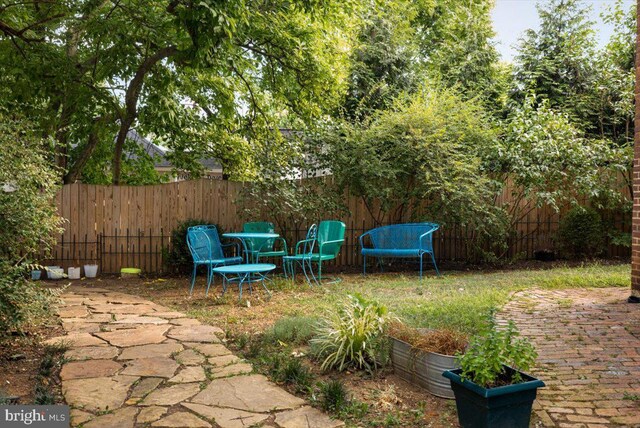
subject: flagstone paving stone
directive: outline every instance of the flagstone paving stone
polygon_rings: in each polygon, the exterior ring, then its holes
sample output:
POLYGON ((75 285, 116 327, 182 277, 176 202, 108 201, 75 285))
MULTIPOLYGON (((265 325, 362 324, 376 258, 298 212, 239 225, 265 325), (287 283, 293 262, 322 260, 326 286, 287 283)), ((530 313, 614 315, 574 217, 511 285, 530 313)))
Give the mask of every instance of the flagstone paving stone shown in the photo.
POLYGON ((122 364, 111 360, 101 359, 94 360, 70 362, 64 365, 60 373, 60 378, 63 380, 102 377, 106 377, 114 375, 123 368, 122 364))
POLYGON ((133 428, 135 424, 135 420, 139 409, 136 407, 124 407, 113 412, 99 416, 83 425, 83 428, 133 428))
POLYGON ((177 340, 191 342, 219 343, 220 341, 216 334, 223 334, 222 329, 213 326, 203 325, 194 325, 192 326, 176 326, 172 328, 167 335, 169 337, 177 340))
POLYGON ((199 366, 188 366, 183 369, 176 375, 169 380, 170 383, 183 383, 200 382, 206 380, 206 375, 203 367, 199 366))
MULTIPOLYGON (((52 345, 61 342, 70 344, 61 373, 62 389, 66 403, 71 406, 72 426, 128 428, 155 427, 200 427, 243 428, 264 424, 271 426, 280 413, 302 408, 305 402, 268 381, 264 376, 251 374, 253 367, 232 354, 221 342, 223 332, 220 328, 201 324, 182 313, 137 297, 102 289, 73 285, 63 295, 59 313, 67 335, 49 340, 52 345)), ((315 420, 330 421, 325 425, 311 425, 318 428, 334 428, 336 421, 315 415, 315 420)), ((280 421, 298 420, 293 415, 281 416, 280 421)))
POLYGON ((210 344, 194 343, 186 342, 183 343, 186 347, 194 349, 200 353, 208 357, 215 357, 225 355, 230 355, 231 353, 224 345, 220 344, 210 344))
POLYGON ((72 349, 65 352, 65 358, 69 360, 89 360, 112 359, 118 356, 120 350, 116 347, 110 346, 89 346, 72 349))
POLYGON ((148 344, 160 343, 166 339, 164 335, 170 327, 165 325, 155 326, 151 325, 133 329, 120 330, 111 332, 99 332, 94 335, 107 341, 114 346, 125 347, 148 344))
POLYGON ((197 352, 193 349, 187 349, 174 356, 175 360, 181 364, 190 366, 195 365, 201 365, 206 362, 206 358, 201 354, 197 352))
POLYGON ((151 392, 140 404, 149 406, 152 405, 170 406, 186 400, 192 397, 201 390, 199 383, 192 383, 190 384, 179 384, 157 389, 151 392))
POLYGON ((125 375, 131 375, 145 377, 158 377, 169 378, 173 376, 180 365, 173 359, 166 357, 153 357, 151 358, 143 358, 131 360, 126 363, 126 367, 121 373, 125 375))
POLYGON ((139 381, 134 387, 129 397, 136 398, 141 398, 157 388, 164 380, 163 378, 148 377, 139 381))
POLYGON ((124 348, 118 358, 120 360, 129 360, 142 358, 161 357, 168 357, 183 350, 183 346, 179 343, 163 343, 159 344, 142 345, 124 348))
POLYGON ((253 426, 257 426, 269 419, 270 415, 268 414, 255 413, 234 409, 222 408, 192 403, 182 403, 183 406, 199 414, 208 419, 214 419, 216 424, 223 428, 244 428, 253 426))
POLYGON ((263 375, 251 375, 247 376, 238 376, 214 380, 201 392, 190 401, 195 403, 221 407, 225 407, 254 412, 268 412, 274 410, 284 410, 293 409, 304 405, 305 401, 292 395, 270 382, 263 375))
POLYGON ((159 406, 152 406, 146 407, 141 409, 136 421, 139 424, 151 423, 161 418, 167 412, 168 408, 159 406))
POLYGON ((163 418, 151 424, 152 427, 182 428, 184 427, 197 428, 210 428, 211 424, 199 418, 193 414, 188 412, 177 412, 163 418))

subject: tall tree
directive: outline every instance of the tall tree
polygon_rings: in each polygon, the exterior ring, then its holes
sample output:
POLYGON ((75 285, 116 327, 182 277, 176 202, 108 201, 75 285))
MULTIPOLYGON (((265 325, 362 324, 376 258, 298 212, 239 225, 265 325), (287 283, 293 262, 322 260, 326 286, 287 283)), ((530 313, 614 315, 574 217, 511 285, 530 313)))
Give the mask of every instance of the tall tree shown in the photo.
POLYGON ((111 174, 114 185, 121 182, 123 152, 128 131, 135 126, 145 133, 153 133, 175 152, 175 158, 193 166, 186 159, 207 154, 220 157, 227 168, 243 174, 252 163, 240 161, 252 154, 247 151, 249 137, 258 144, 279 139, 266 105, 273 104, 305 120, 315 117, 338 98, 349 48, 348 35, 354 25, 349 19, 350 2, 302 0, 289 2, 190 0, 104 0, 57 2, 36 0, 27 2, 3 3, 0 7, 0 74, 8 90, 4 102, 13 109, 17 108, 37 120, 43 134, 55 136, 57 163, 66 171, 65 182, 71 182, 78 177, 99 143, 112 140, 111 174))
POLYGON ((589 9, 583 6, 579 0, 552 0, 547 3, 540 3, 537 7, 541 22, 539 31, 528 29, 520 44, 515 61, 515 86, 512 92, 512 98, 521 102, 532 93, 540 100, 547 100, 549 107, 562 110, 583 128, 589 132, 595 131, 593 124, 591 98, 594 76, 593 58, 595 57, 595 43, 593 25, 588 16, 589 9))
POLYGON ((640 0, 638 0, 636 12, 636 26, 635 68, 636 72, 635 83, 635 110, 634 133, 634 154, 633 169, 634 173, 633 180, 634 193, 633 202, 632 229, 632 253, 631 294, 629 301, 635 303, 640 303, 640 0))

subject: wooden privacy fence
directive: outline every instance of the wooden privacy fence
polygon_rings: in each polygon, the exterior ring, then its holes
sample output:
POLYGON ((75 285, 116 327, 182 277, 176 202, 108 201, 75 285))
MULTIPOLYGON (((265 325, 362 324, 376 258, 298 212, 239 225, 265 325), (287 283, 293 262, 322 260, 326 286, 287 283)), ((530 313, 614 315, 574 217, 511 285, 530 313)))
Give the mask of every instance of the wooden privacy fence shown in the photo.
MULTIPOLYGON (((236 200, 243 186, 237 182, 201 179, 197 180, 147 186, 105 186, 81 184, 65 185, 57 196, 56 202, 60 215, 66 219, 65 232, 60 236, 50 258, 42 262, 66 267, 98 262, 103 273, 117 273, 123 267, 138 267, 148 273, 160 273, 172 270, 165 262, 165 255, 172 245, 170 232, 186 219, 201 219, 217 224, 225 231, 240 231, 243 223, 236 200)), ((509 240, 508 257, 533 258, 535 250, 551 248, 560 216, 550 209, 542 208, 532 211, 517 223, 515 233, 509 240)), ((334 267, 361 266, 358 237, 376 224, 359 198, 348 196, 345 201, 349 212, 341 219, 347 226, 344 246, 337 260, 331 263, 334 267)), ((434 244, 437 260, 466 260, 469 256, 467 245, 473 230, 453 225, 436 232, 434 244)), ((290 246, 306 234, 306 225, 287 230, 286 237, 290 246)), ((628 248, 610 245, 607 252, 612 256, 629 256, 628 248)), ((619 218, 615 228, 625 231, 630 230, 630 220, 619 218)), ((318 213, 318 220, 322 220, 322 213, 318 213)), ((267 215, 263 220, 272 220, 267 215)))

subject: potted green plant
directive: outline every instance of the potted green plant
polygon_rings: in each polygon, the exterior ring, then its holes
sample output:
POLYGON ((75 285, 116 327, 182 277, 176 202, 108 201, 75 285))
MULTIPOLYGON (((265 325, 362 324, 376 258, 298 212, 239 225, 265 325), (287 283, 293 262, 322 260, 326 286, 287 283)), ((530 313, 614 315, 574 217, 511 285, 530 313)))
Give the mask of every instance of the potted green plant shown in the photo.
POLYGON ((546 385, 541 381, 522 372, 531 368, 537 356, 534 348, 525 338, 521 338, 515 324, 511 321, 504 327, 499 330, 493 310, 489 316, 488 327, 484 333, 473 338, 466 352, 459 359, 460 369, 445 371, 442 375, 449 379, 455 396, 459 422, 463 428, 470 427, 528 427, 533 403, 536 397, 537 389, 546 385))
POLYGON ((466 335, 447 329, 432 330, 428 329, 415 329, 398 322, 393 322, 388 329, 388 335, 391 341, 391 357, 394 371, 397 375, 410 383, 424 388, 432 394, 439 397, 453 399, 454 395, 449 382, 441 377, 443 371, 459 367, 456 355, 464 351, 467 345, 467 339, 466 335))

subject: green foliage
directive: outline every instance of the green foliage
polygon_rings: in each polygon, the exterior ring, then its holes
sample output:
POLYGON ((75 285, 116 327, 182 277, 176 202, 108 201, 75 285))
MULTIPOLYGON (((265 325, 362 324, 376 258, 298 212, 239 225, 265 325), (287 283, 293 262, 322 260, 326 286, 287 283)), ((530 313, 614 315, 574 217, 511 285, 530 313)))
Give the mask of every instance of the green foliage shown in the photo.
POLYGON ((268 362, 270 366, 268 370, 270 375, 274 381, 284 383, 291 385, 299 392, 307 392, 311 390, 314 378, 314 376, 309 369, 302 363, 300 359, 279 353, 275 353, 268 357, 268 362))
POLYGON ((319 138, 319 144, 326 148, 323 159, 334 174, 335 182, 340 192, 348 190, 352 194, 362 198, 368 211, 378 224, 386 222, 399 223, 409 221, 435 221, 445 226, 455 224, 470 226, 479 239, 491 236, 491 241, 498 245, 505 235, 502 211, 493 205, 494 187, 481 168, 480 154, 484 148, 493 146, 495 138, 481 107, 472 101, 464 101, 452 90, 425 89, 407 102, 398 103, 396 109, 380 112, 370 122, 359 124, 344 123, 319 138))
MULTIPOLYGON (((179 272, 185 273, 189 273, 193 267, 193 259, 189 250, 186 238, 188 228, 194 226, 211 224, 207 220, 201 219, 189 219, 179 224, 172 232, 171 237, 171 246, 170 250, 166 252, 164 258, 167 265, 179 272)), ((218 233, 221 234, 223 233, 218 227, 218 233)))
POLYGON ((489 388, 505 384, 520 383, 522 380, 518 374, 510 379, 505 379, 506 374, 504 366, 506 365, 520 371, 528 371, 534 363, 537 356, 535 349, 525 338, 520 338, 515 324, 511 321, 503 328, 499 328, 495 316, 495 311, 492 311, 488 317, 486 330, 472 339, 466 352, 459 359, 459 363, 462 370, 462 378, 467 379, 485 388, 489 388))
POLYGON ((296 316, 292 317, 287 317, 278 319, 271 328, 265 332, 265 336, 264 340, 268 342, 275 343, 279 342, 287 344, 300 345, 305 344, 315 335, 318 318, 305 316, 296 316))
POLYGON ((560 221, 558 232, 558 237, 560 248, 567 254, 573 256, 582 256, 593 257, 601 254, 604 248, 606 232, 605 232, 600 214, 595 210, 591 208, 581 207, 575 207, 566 214, 560 221))
POLYGON ((45 290, 27 279, 31 269, 36 267, 30 264, 36 257, 47 254, 55 242, 55 236, 60 233, 62 220, 57 214, 53 201, 56 193, 56 171, 50 167, 47 151, 49 141, 40 139, 27 122, 16 117, 7 115, 0 108, 0 192, 0 334, 5 334, 27 323, 34 323, 50 314, 49 309, 57 292, 49 289, 45 290))
POLYGON ((197 171, 196 160, 205 154, 221 159, 226 170, 235 177, 251 174, 254 151, 272 144, 279 119, 290 116, 307 124, 327 109, 334 109, 344 87, 351 36, 359 22, 358 3, 331 1, 254 2, 205 0, 196 2, 180 0, 161 3, 149 0, 133 0, 126 2, 53 2, 43 9, 39 3, 14 2, 3 7, 0 46, 0 70, 3 104, 32 118, 42 134, 55 136, 54 154, 70 180, 76 167, 84 171, 86 158, 96 155, 94 172, 111 167, 114 171, 120 161, 121 140, 114 144, 114 136, 135 127, 143 134, 162 139, 179 165, 197 171), (111 147, 111 151, 95 151, 97 143, 111 147))
POLYGON ((311 341, 315 354, 323 360, 321 367, 325 370, 335 368, 341 371, 350 367, 372 371, 385 364, 388 356, 384 354, 388 351, 383 333, 385 326, 389 319, 386 307, 374 301, 370 301, 357 294, 349 297, 336 312, 332 312, 320 322, 317 334, 311 341))
POLYGON ((338 379, 334 379, 326 382, 322 382, 319 386, 320 392, 320 405, 323 410, 333 413, 340 413, 346 408, 350 401, 348 392, 343 382, 338 379))
POLYGON ((505 185, 510 181, 512 189, 511 202, 506 208, 512 225, 526 216, 533 209, 546 205, 557 211, 566 204, 576 204, 582 196, 596 200, 602 205, 616 206, 625 201, 620 191, 619 174, 627 170, 629 159, 628 151, 612 147, 607 141, 587 139, 569 120, 567 116, 550 108, 547 101, 542 101, 536 106, 534 97, 529 97, 520 108, 515 109, 505 123, 504 138, 495 141, 495 146, 490 146, 483 156, 486 170, 494 174, 497 181, 505 185))

